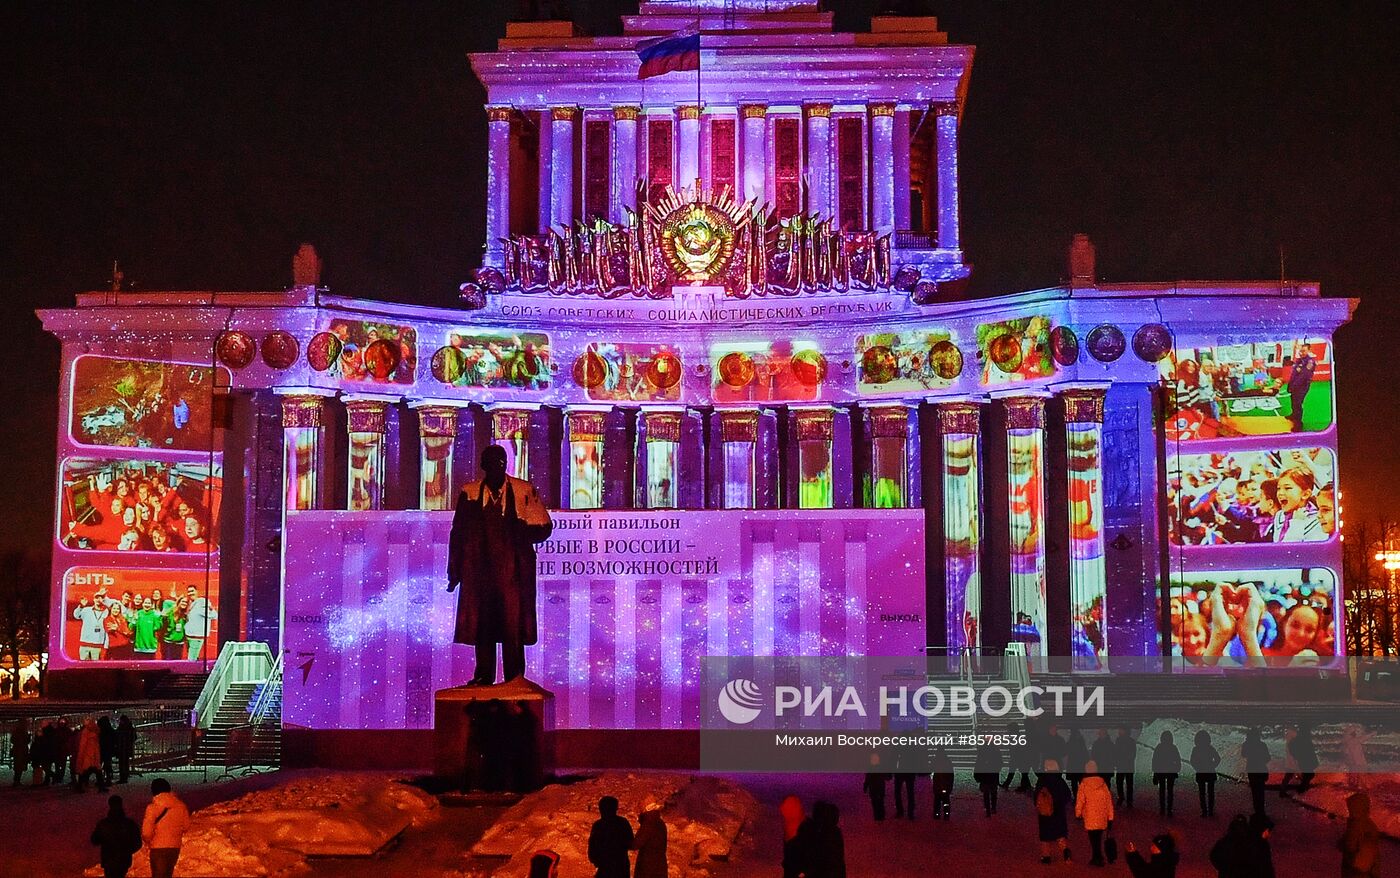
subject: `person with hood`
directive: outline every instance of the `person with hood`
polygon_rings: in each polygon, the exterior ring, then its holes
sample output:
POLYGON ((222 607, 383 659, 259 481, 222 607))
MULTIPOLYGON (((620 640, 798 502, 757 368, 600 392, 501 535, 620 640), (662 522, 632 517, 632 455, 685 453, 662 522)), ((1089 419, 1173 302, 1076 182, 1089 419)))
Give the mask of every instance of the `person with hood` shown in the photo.
POLYGON ((955 767, 945 748, 939 745, 933 754, 931 775, 934 803, 934 819, 951 820, 951 795, 955 782, 955 767))
POLYGON ((1169 731, 1162 731, 1158 744, 1154 750, 1152 762, 1153 782, 1159 788, 1159 815, 1173 817, 1174 799, 1174 787, 1175 781, 1180 772, 1182 762, 1179 751, 1174 743, 1173 734, 1169 731))
POLYGON ((878 752, 873 752, 870 757, 870 771, 865 774, 862 791, 868 795, 871 804, 873 819, 878 822, 884 821, 886 812, 885 808, 886 790, 890 775, 880 770, 881 762, 878 752))
POLYGON ((1379 829, 1370 816, 1370 800, 1366 792, 1356 792, 1347 798, 1348 817, 1345 830, 1337 845, 1342 854, 1342 878, 1379 878, 1379 829))
POLYGON ((1254 815, 1265 815, 1265 786, 1268 779, 1271 754, 1267 745, 1263 742, 1258 728, 1250 728, 1247 733, 1241 749, 1251 793, 1254 815))
POLYGON ((1275 878, 1268 838, 1273 825, 1267 819, 1256 816, 1253 820, 1239 813, 1232 820, 1225 834, 1212 848, 1209 857, 1211 864, 1216 868, 1219 878, 1275 878))
POLYGON ((1075 800, 1075 816, 1081 820, 1088 835, 1091 847, 1090 866, 1104 866, 1103 838, 1106 832, 1110 830, 1115 816, 1112 792, 1100 774, 1096 763, 1091 760, 1085 764, 1085 773, 1075 800))
POLYGON ((974 780, 981 790, 985 815, 989 818, 997 812, 997 800, 998 784, 1003 763, 1001 748, 988 741, 977 748, 974 765, 974 780))
POLYGON ((1127 844, 1125 861, 1133 878, 1175 878, 1179 857, 1175 841, 1170 834, 1161 834, 1152 839, 1150 850, 1150 859, 1144 859, 1131 842, 1127 844))
POLYGON ((77 731, 71 728, 66 717, 60 717, 57 723, 52 729, 53 743, 50 755, 53 767, 51 774, 55 783, 62 783, 67 773, 71 772, 72 764, 72 759, 76 752, 77 738, 77 731))
POLYGON ((638 830, 633 840, 632 847, 637 853, 633 878, 668 878, 667 851, 667 828, 662 816, 662 807, 660 803, 652 802, 645 806, 640 816, 638 830))
POLYGON ((141 831, 142 840, 149 850, 151 878, 173 878, 184 836, 190 824, 190 815, 187 806, 173 793, 169 782, 161 777, 151 782, 152 801, 145 810, 141 831))
POLYGON ((1299 778, 1298 794, 1306 793, 1312 784, 1319 760, 1310 725, 1306 723, 1300 723, 1295 730, 1289 730, 1286 751, 1290 763, 1289 770, 1284 776, 1281 783, 1280 795, 1285 797, 1288 793, 1291 779, 1297 774, 1299 778))
POLYGON ((839 826, 839 812, 836 806, 828 802, 820 801, 814 803, 812 816, 804 822, 798 833, 799 843, 802 849, 803 874, 808 878, 846 878, 846 869, 844 853, 844 839, 839 826))
POLYGON ((128 782, 132 760, 134 756, 135 744, 135 729, 129 715, 123 714, 119 716, 115 736, 115 753, 118 769, 118 776, 117 783, 124 784, 128 782))
POLYGON ((1207 731, 1201 730, 1196 733, 1192 750, 1189 759, 1195 775, 1202 818, 1214 816, 1215 808, 1215 790, 1218 774, 1218 768, 1221 758, 1218 752, 1213 746, 1211 738, 1207 731))
POLYGON ((125 878, 132 864, 133 855, 139 850, 142 844, 140 829, 132 819, 125 814, 122 797, 114 795, 108 799, 109 806, 108 815, 98 822, 91 836, 91 843, 100 848, 100 864, 105 878, 125 878))
POLYGON ((783 878, 799 878, 805 871, 805 864, 802 857, 803 851, 799 839, 799 833, 804 821, 804 812, 799 797, 789 794, 780 804, 779 811, 783 824, 783 847, 782 862, 783 878))
POLYGON ((600 818, 593 823, 589 838, 587 851, 589 862, 596 867, 596 878, 629 878, 631 866, 628 853, 633 844, 634 838, 630 823, 617 813, 619 804, 614 796, 602 796, 598 803, 600 818))
POLYGON ((99 731, 96 722, 90 717, 84 721, 82 730, 77 734, 77 746, 73 766, 73 787, 80 792, 85 791, 89 774, 95 776, 99 791, 105 792, 108 787, 106 778, 102 771, 102 766, 99 731))
POLYGON ((13 786, 19 786, 29 763, 30 739, 28 720, 20 717, 13 725, 10 732, 10 747, 11 763, 13 771, 13 786))
POLYGON ((1134 776, 1137 757, 1138 743, 1127 727, 1121 727, 1113 743, 1115 778, 1117 793, 1117 803, 1131 809, 1133 805, 1134 791, 1134 776))
POLYGON ((1042 864, 1050 864, 1052 860, 1052 848, 1056 846, 1060 849, 1062 859, 1068 863, 1073 857, 1068 844, 1068 807, 1072 797, 1069 788, 1060 772, 1058 762, 1052 758, 1044 761, 1044 770, 1038 773, 1037 782, 1032 798, 1036 811, 1042 864))
POLYGON ((116 753, 116 731, 109 717, 104 716, 97 719, 98 738, 102 772, 102 776, 109 785, 113 779, 113 764, 116 753))

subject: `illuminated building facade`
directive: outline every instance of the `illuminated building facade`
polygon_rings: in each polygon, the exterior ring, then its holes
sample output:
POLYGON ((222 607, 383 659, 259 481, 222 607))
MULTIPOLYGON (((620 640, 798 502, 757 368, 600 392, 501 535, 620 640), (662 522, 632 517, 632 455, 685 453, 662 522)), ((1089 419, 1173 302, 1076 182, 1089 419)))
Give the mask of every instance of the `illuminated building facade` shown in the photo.
MULTIPOLYGON (((90 293, 41 317, 63 343, 53 666, 149 660, 99 634, 143 610, 110 608, 106 623, 84 612, 128 593, 195 591, 219 611, 216 641, 253 638, 320 661, 314 698, 288 687, 287 720, 314 728, 427 728, 433 689, 466 678, 467 648, 449 649, 452 597, 441 591, 448 511, 486 443, 505 445, 513 473, 535 483, 560 525, 541 553, 541 644, 530 652, 531 675, 560 694, 564 727, 693 727, 698 655, 917 654, 926 647, 1073 656, 1084 671, 1113 656, 1175 655, 1182 669, 1206 656, 1334 655, 1341 586, 1332 336, 1353 303, 1321 298, 1315 282, 1098 284, 1088 239, 1075 239, 1067 286, 970 301, 959 234, 958 130, 973 57, 927 18, 875 17, 870 33, 837 33, 813 1, 647 0, 618 37, 577 37, 566 22, 511 24, 497 51, 470 58, 489 98, 485 254, 455 309, 340 298, 318 290, 314 253, 299 254, 297 283, 286 293, 90 293), (701 69, 638 80, 636 43, 699 24, 701 69), (1242 636, 1237 617, 1258 610, 1260 631, 1242 636)), ((187 645, 155 660, 211 659, 187 645)))

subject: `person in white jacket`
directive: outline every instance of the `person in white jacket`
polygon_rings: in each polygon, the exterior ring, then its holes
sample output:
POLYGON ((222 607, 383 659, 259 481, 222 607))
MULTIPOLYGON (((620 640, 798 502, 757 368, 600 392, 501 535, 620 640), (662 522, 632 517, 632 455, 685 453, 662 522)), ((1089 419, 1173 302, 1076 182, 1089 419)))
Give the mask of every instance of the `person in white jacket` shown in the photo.
POLYGON ((1085 764, 1085 775, 1076 797, 1075 816, 1081 819, 1089 836, 1092 854, 1090 866, 1104 866, 1103 839, 1106 831, 1110 829, 1115 816, 1113 796, 1106 783, 1098 773, 1098 765, 1092 760, 1085 764))
POLYGON ((188 614, 184 629, 187 651, 186 660, 191 661, 201 661, 202 650, 210 631, 210 623, 218 619, 218 614, 205 597, 201 596, 193 585, 186 588, 189 601, 188 614))
POLYGON ((158 777, 151 785, 153 800, 145 811, 141 831, 142 839, 149 851, 152 878, 173 878, 184 835, 190 824, 190 815, 187 806, 174 795, 167 780, 158 777))
POLYGON ((79 638, 78 657, 80 661, 96 661, 101 660, 108 643, 108 634, 105 627, 105 622, 110 612, 104 593, 100 591, 92 602, 86 597, 81 599, 79 605, 74 609, 73 617, 81 623, 79 638))

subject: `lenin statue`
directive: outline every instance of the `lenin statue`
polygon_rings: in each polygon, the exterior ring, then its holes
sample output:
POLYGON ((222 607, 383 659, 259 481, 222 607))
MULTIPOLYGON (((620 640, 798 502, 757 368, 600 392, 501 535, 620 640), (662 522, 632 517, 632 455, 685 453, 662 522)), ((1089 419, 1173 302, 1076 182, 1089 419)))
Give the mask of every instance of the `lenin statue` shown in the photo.
POLYGON ((454 642, 474 645, 476 662, 474 675, 467 685, 491 685, 495 682, 497 642, 502 646, 503 678, 508 681, 525 676, 525 646, 537 643, 536 602, 536 544, 550 537, 553 525, 547 510, 529 482, 506 475, 506 450, 495 444, 484 449, 481 459, 482 478, 464 486, 458 498, 449 543, 448 592, 461 587, 457 607, 454 642))

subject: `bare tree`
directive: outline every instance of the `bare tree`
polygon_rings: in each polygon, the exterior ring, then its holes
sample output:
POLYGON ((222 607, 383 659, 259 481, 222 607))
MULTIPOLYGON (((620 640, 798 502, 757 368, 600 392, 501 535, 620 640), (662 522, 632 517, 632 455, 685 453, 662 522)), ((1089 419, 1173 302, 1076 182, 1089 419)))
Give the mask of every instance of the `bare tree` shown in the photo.
POLYGON ((47 566, 36 553, 14 550, 0 554, 0 653, 9 657, 13 671, 11 691, 14 699, 21 698, 20 670, 22 653, 38 654, 44 650, 47 639, 47 620, 49 593, 47 566))
POLYGON ((1400 656, 1400 587, 1400 571, 1387 569, 1383 557, 1386 552, 1400 550, 1400 524, 1392 520, 1382 520, 1375 523, 1364 523, 1349 531, 1344 546, 1343 577, 1346 649, 1349 654, 1359 656, 1400 656))

